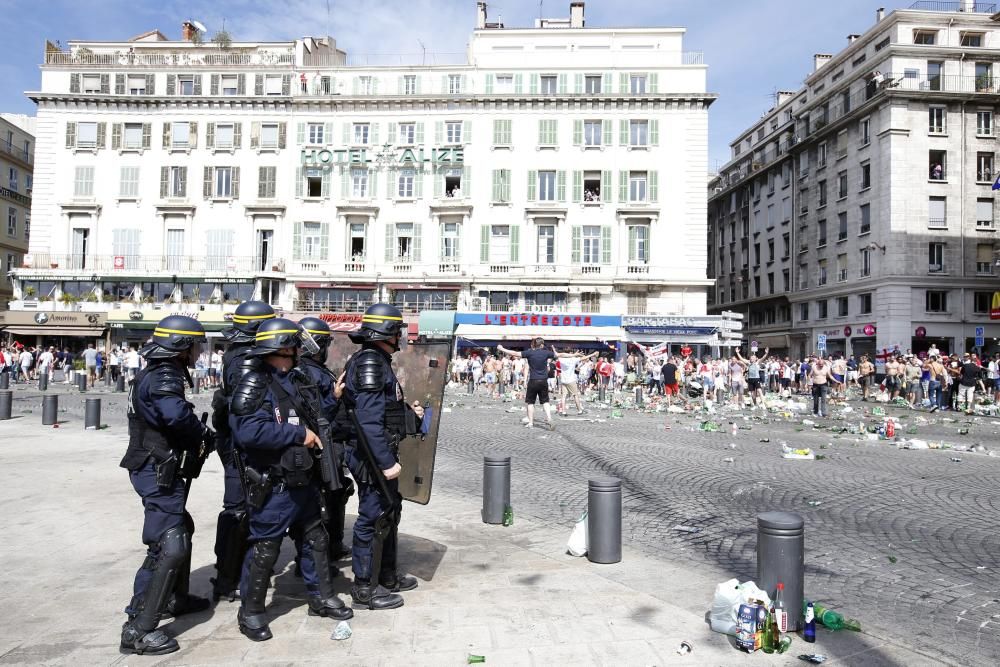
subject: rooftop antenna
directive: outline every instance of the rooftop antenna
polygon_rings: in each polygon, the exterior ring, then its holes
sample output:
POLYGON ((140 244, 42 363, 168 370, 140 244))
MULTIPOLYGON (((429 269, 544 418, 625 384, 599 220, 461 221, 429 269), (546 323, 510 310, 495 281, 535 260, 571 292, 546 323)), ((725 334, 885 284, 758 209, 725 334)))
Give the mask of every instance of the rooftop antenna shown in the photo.
POLYGON ((421 64, 425 66, 426 52, 426 47, 422 41, 418 37, 417 39, 418 43, 420 46, 422 50, 422 60, 421 64))
POLYGON ((544 0, 539 0, 539 19, 542 19, 544 10, 543 9, 544 0))
POLYGON ((332 28, 330 6, 330 0, 326 0, 327 27, 327 35, 332 37, 332 28))

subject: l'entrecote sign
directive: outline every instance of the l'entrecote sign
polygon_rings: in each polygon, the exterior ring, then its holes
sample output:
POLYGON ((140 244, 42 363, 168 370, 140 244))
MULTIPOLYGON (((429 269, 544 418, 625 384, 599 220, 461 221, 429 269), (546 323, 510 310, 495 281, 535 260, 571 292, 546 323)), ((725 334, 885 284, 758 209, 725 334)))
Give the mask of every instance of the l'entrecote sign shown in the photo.
POLYGON ((301 164, 306 167, 315 168, 331 168, 335 166, 368 165, 375 163, 386 168, 394 168, 407 165, 460 165, 464 163, 464 149, 460 147, 434 147, 430 149, 418 148, 393 149, 389 147, 383 147, 373 159, 367 148, 306 148, 301 150, 301 164))

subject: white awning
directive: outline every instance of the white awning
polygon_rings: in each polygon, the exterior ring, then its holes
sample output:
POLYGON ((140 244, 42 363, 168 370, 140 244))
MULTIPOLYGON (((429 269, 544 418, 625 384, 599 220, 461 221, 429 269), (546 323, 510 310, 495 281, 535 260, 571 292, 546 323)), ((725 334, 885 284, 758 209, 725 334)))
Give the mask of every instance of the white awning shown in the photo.
POLYGON ((554 341, 616 341, 625 339, 625 331, 619 327, 579 326, 519 326, 459 324, 454 334, 474 341, 483 340, 518 341, 527 341, 532 338, 539 337, 554 341))

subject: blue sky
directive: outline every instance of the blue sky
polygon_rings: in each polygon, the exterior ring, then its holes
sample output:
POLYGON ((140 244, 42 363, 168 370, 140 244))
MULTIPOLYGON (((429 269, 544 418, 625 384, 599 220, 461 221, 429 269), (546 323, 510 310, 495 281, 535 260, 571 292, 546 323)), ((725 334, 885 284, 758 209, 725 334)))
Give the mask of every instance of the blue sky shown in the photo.
MULTIPOLYGON (((3 55, 0 59, 0 111, 34 114, 34 106, 22 92, 39 88, 39 67, 45 39, 67 41, 73 39, 122 40, 156 27, 173 39, 179 38, 181 21, 190 17, 204 22, 212 33, 224 24, 236 39, 283 40, 329 32, 348 53, 420 53, 419 39, 432 52, 463 52, 475 21, 475 0, 169 0, 0 0, 0 14, 5 20, 3 55)), ((872 26, 878 1, 843 0, 825 3, 784 0, 715 0, 711 3, 676 0, 586 0, 587 26, 686 26, 685 51, 703 51, 709 68, 709 91, 720 94, 710 111, 710 169, 728 158, 728 142, 772 106, 774 90, 797 88, 811 67, 814 52, 835 53, 845 46, 848 33, 862 33, 872 26)), ((500 0, 488 3, 491 19, 499 14, 508 26, 530 25, 539 14, 539 0, 500 0)), ((544 16, 567 17, 569 0, 543 0, 544 16)))

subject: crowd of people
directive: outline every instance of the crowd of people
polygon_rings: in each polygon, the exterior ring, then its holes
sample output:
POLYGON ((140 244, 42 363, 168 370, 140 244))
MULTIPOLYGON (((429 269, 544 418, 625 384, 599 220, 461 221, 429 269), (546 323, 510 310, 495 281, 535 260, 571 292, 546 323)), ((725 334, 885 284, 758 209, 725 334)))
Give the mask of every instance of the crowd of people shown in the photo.
MULTIPOLYGON (((581 395, 585 397, 600 390, 619 392, 641 387, 647 397, 660 396, 669 405, 699 401, 709 405, 762 407, 768 393, 785 399, 795 395, 812 396, 814 416, 828 416, 828 399, 903 402, 912 409, 973 411, 979 403, 1000 403, 1000 352, 985 360, 971 353, 946 355, 933 348, 925 356, 907 352, 887 355, 883 368, 878 370, 872 357, 837 354, 827 357, 816 355, 801 359, 772 355, 769 350, 744 357, 738 348, 728 357, 700 359, 692 355, 645 354, 641 347, 616 360, 614 353, 597 351, 586 354, 580 350, 557 351, 553 346, 543 368, 548 391, 560 396, 559 411, 564 413, 571 398, 582 415, 581 395)), ((530 363, 524 352, 516 354, 500 346, 495 352, 479 347, 453 358, 449 371, 451 382, 469 387, 469 391, 497 398, 506 393, 525 394, 531 377, 530 363)))
POLYGON ((116 383, 119 376, 124 373, 128 381, 132 380, 145 363, 134 346, 113 346, 111 350, 97 349, 93 343, 75 353, 68 346, 60 349, 55 346, 28 346, 15 342, 9 345, 0 343, 0 372, 7 372, 14 383, 36 382, 41 374, 47 374, 52 382, 56 371, 62 372, 62 382, 70 384, 69 370, 75 370, 86 373, 90 388, 107 377, 116 383))

